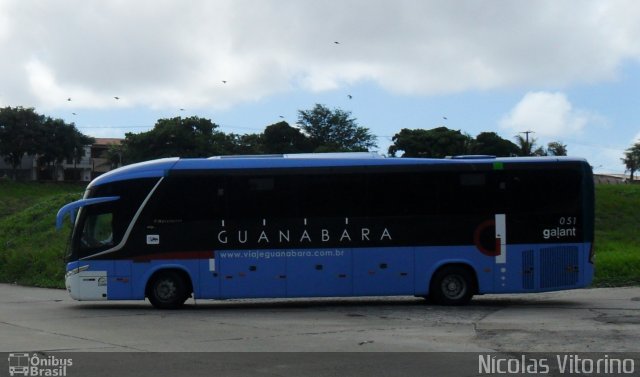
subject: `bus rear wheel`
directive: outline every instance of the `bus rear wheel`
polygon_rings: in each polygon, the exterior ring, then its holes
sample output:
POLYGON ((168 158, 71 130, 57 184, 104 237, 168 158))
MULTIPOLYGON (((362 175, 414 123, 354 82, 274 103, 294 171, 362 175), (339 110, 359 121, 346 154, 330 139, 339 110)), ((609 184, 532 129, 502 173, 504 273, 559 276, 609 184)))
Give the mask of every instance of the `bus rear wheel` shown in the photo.
POLYGON ((181 307, 188 297, 187 290, 187 285, 181 275, 174 271, 164 271, 157 274, 150 283, 147 290, 147 295, 152 305, 157 308, 162 309, 176 309, 181 307))
POLYGON ((454 306, 467 304, 471 299, 475 292, 475 280, 473 275, 467 268, 458 265, 454 266, 446 266, 437 271, 432 280, 429 292, 429 298, 434 302, 441 305, 450 305, 454 306))

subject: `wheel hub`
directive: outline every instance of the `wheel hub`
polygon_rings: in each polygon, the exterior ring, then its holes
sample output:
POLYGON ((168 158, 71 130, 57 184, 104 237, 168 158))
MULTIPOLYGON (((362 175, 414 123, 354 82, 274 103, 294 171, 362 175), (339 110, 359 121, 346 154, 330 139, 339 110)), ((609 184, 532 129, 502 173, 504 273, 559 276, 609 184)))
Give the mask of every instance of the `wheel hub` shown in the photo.
POLYGON ((174 297, 175 297, 176 292, 176 288, 175 284, 171 281, 166 280, 159 283, 156 289, 157 297, 162 300, 166 301, 170 300, 174 297))
POLYGON ((443 282, 444 293, 448 298, 452 299, 456 299, 462 296, 465 292, 465 287, 463 281, 459 277, 455 276, 448 276, 443 282))

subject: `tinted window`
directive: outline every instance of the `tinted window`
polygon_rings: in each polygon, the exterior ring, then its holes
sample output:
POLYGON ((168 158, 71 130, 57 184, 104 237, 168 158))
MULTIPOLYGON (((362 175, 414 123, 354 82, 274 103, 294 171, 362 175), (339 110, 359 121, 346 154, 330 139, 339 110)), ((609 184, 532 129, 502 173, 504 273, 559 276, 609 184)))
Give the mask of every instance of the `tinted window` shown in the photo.
POLYGON ((157 181, 157 177, 153 179, 144 179, 111 183, 91 189, 87 194, 86 198, 110 196, 119 196, 118 200, 100 204, 92 205, 82 208, 73 236, 73 246, 71 250, 71 258, 89 256, 108 249, 119 244, 123 238, 135 214, 157 181))
POLYGON ((231 174, 170 177, 162 183, 149 206, 149 214, 155 222, 209 221, 216 219, 299 218, 308 217, 343 217, 408 216, 457 214, 482 215, 505 212, 558 211, 575 208, 580 204, 579 192, 581 177, 578 171, 510 170, 506 171, 415 171, 411 172, 373 171, 347 171, 246 175, 231 174))
POLYGON ((225 199, 228 193, 222 178, 217 176, 179 176, 165 178, 158 188, 145 211, 144 217, 147 223, 166 223, 210 220, 224 213, 225 205, 225 199))
POLYGON ((438 190, 439 182, 434 176, 420 172, 404 172, 398 173, 390 172, 374 173, 369 176, 366 194, 368 198, 367 214, 371 216, 412 216, 437 212, 440 195, 438 190))
POLYGON ((101 248, 107 246, 113 246, 113 213, 108 210, 104 213, 100 213, 99 211, 94 211, 86 217, 81 237, 81 244, 87 248, 101 248))
POLYGON ((505 204, 510 212, 518 213, 573 212, 580 209, 582 176, 578 170, 529 170, 527 171, 513 171, 504 173, 502 181, 505 186, 505 204))

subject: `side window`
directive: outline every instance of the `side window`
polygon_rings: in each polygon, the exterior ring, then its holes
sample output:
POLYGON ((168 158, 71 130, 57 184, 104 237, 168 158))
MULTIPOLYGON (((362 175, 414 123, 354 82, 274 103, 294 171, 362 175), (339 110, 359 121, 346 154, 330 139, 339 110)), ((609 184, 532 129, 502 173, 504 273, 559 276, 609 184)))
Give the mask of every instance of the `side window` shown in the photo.
POLYGON ((228 205, 230 218, 254 218, 258 217, 279 218, 324 217, 361 216, 366 209, 365 175, 361 174, 344 174, 310 173, 301 175, 293 174, 254 176, 231 176, 228 182, 229 192, 228 205))
POLYGON ((144 217, 147 223, 174 223, 198 221, 209 221, 214 218, 224 216, 225 209, 226 191, 223 178, 218 176, 186 176, 168 178, 159 187, 145 211, 144 217))
POLYGON ((406 196, 414 192, 411 186, 413 176, 400 173, 376 173, 369 176, 367 180, 367 187, 366 194, 371 205, 367 209, 368 216, 384 216, 407 215, 410 210, 408 206, 413 202, 416 206, 419 199, 412 195, 406 196))
POLYGON ((263 176, 240 176, 230 176, 228 181, 229 191, 229 209, 230 207, 229 217, 238 218, 271 217, 283 203, 280 202, 275 189, 275 181, 273 177, 263 176))
POLYGON ((314 174, 304 175, 296 177, 295 188, 293 195, 302 215, 312 217, 331 217, 354 216, 363 216, 364 211, 367 209, 366 202, 366 175, 356 173, 352 174, 346 173, 323 174, 314 174))
POLYGON ((448 196, 448 209, 452 212, 458 214, 469 214, 486 215, 498 212, 499 205, 498 194, 499 186, 491 174, 484 172, 463 172, 448 173, 446 181, 448 186, 443 187, 443 195, 448 196))
POLYGON ((581 201, 580 194, 581 177, 579 172, 571 170, 532 170, 524 171, 506 172, 503 180, 507 194, 507 203, 510 210, 519 213, 571 212, 579 210, 581 201))
POLYGON ((295 217, 300 211, 297 200, 297 190, 295 177, 284 175, 262 175, 250 176, 239 175, 229 177, 228 182, 229 193, 228 200, 228 204, 229 212, 227 217, 236 219, 263 218, 279 218, 295 217))

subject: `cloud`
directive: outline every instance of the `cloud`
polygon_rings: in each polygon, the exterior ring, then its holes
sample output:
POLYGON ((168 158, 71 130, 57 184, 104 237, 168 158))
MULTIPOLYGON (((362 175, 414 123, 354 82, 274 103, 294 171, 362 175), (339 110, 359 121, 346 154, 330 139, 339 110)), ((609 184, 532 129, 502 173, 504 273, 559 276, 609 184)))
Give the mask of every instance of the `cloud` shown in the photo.
POLYGON ((601 173, 608 173, 621 174, 624 172, 624 168, 621 164, 621 159, 624 155, 624 150, 611 147, 592 146, 582 145, 575 145, 573 144, 569 146, 569 156, 586 158, 594 168, 594 172, 601 173))
POLYGON ((586 126, 590 123, 598 121, 599 117, 584 110, 574 108, 567 98, 565 94, 558 92, 553 93, 549 92, 528 92, 512 110, 501 119, 500 124, 501 128, 516 132, 533 131, 538 135, 544 137, 573 136, 577 133, 581 133, 586 126))
POLYGON ((4 97, 11 92, 11 101, 26 105, 53 107, 72 93, 85 94, 88 99, 78 103, 85 107, 117 105, 97 100, 120 95, 127 104, 154 107, 177 106, 222 108, 292 90, 324 91, 368 80, 396 93, 428 95, 531 85, 561 86, 615 79, 619 65, 629 60, 640 61, 640 1, 554 1, 482 3, 465 1, 381 0, 346 0, 339 3, 297 0, 194 0, 188 2, 165 0, 127 2, 122 0, 46 2, 23 0, 4 0, 0 5, 0 54, 11 59, 0 59, 0 77, 4 97), (43 72, 47 73, 48 87, 40 87, 43 72))

